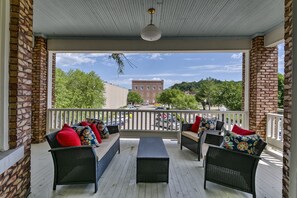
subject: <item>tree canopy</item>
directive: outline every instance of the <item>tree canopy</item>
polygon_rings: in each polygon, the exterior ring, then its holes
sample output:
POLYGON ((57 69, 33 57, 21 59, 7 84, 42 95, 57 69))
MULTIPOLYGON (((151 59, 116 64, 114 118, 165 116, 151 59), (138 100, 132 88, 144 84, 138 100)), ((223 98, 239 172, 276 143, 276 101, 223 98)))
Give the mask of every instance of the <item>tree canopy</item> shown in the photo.
POLYGON ((134 104, 138 104, 143 103, 143 100, 140 94, 136 92, 132 91, 131 90, 128 94, 127 98, 127 102, 130 103, 132 103, 134 106, 134 104))
POLYGON ((56 70, 56 84, 55 88, 56 98, 56 102, 55 104, 56 108, 102 108, 105 102, 104 93, 103 95, 105 89, 103 81, 100 78, 94 71, 87 73, 80 70, 71 70, 65 73, 62 69, 58 68, 56 70))
POLYGON ((198 108, 197 103, 194 96, 187 94, 177 89, 167 89, 157 96, 157 102, 159 103, 166 104, 177 109, 196 109, 198 108))
POLYGON ((284 75, 279 73, 278 76, 278 106, 279 108, 283 108, 284 96, 284 75))

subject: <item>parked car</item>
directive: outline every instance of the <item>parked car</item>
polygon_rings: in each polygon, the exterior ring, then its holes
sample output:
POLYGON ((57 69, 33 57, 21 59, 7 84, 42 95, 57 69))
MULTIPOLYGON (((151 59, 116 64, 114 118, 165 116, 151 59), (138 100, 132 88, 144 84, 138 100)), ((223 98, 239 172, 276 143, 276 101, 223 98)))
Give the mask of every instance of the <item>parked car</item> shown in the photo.
POLYGON ((155 110, 166 110, 166 108, 161 106, 157 107, 156 106, 155 110))
POLYGON ((160 118, 162 119, 157 119, 156 124, 157 127, 161 127, 166 128, 172 130, 179 130, 180 128, 180 124, 177 120, 176 122, 176 119, 168 118, 170 119, 165 118, 167 119, 164 119, 160 118))

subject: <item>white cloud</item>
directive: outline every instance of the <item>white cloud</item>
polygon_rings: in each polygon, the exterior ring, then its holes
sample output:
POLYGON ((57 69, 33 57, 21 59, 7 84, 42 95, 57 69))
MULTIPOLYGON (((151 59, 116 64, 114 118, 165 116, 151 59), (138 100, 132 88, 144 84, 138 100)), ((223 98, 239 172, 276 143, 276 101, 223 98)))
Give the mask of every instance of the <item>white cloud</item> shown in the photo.
POLYGON ((124 75, 122 76, 133 78, 154 78, 171 77, 185 77, 196 76, 200 74, 192 73, 154 73, 152 74, 142 74, 124 75))
POLYGON ((76 65, 88 64, 92 65, 96 63, 96 58, 101 57, 107 57, 111 54, 107 53, 57 53, 57 65, 63 67, 72 67, 76 65))
POLYGON ((156 60, 163 60, 163 58, 160 53, 151 53, 153 54, 149 54, 148 57, 149 59, 156 60))
POLYGON ((154 60, 163 60, 165 56, 169 56, 173 54, 170 53, 148 53, 146 56, 146 58, 154 60))
POLYGON ((204 72, 207 71, 209 73, 240 73, 242 70, 242 65, 240 64, 231 64, 227 65, 204 65, 192 66, 188 67, 189 69, 196 70, 203 70, 204 72))
POLYGON ((234 53, 236 54, 232 54, 231 57, 233 59, 241 59, 242 57, 242 53, 234 53))
POLYGON ((199 60, 203 60, 200 58, 185 58, 183 60, 190 61, 199 60))

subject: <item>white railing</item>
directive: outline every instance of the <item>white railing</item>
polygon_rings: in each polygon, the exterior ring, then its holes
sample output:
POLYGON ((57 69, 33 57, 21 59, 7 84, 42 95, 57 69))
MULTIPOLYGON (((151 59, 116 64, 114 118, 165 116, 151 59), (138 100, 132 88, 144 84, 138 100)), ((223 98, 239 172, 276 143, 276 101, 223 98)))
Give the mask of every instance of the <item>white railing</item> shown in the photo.
POLYGON ((133 131, 137 132, 146 131, 164 131, 175 132, 180 131, 181 123, 194 123, 196 115, 207 117, 216 117, 217 119, 225 122, 225 129, 230 130, 235 123, 245 128, 248 128, 248 113, 241 111, 205 111, 183 110, 145 110, 111 109, 48 109, 47 116, 47 128, 48 132, 54 130, 61 129, 63 124, 67 123, 71 125, 82 121, 88 118, 94 118, 102 120, 108 125, 119 125, 122 131, 133 131))
POLYGON ((267 115, 267 119, 266 136, 266 142, 270 145, 282 150, 283 148, 283 116, 282 114, 268 113, 267 115))

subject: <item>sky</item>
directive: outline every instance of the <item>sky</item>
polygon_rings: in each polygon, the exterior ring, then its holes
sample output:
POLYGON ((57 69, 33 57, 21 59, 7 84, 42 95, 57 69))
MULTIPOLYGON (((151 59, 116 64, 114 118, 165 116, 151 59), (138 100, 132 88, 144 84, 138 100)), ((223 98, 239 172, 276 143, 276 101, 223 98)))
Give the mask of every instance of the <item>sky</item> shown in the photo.
MULTIPOLYGON (((132 80, 164 80, 165 89, 176 83, 198 81, 210 77, 220 80, 231 80, 238 81, 242 80, 242 53, 125 53, 125 55, 129 61, 133 63, 134 67, 130 67, 126 61, 125 66, 124 74, 117 74, 117 65, 114 60, 109 58, 110 53, 57 53, 57 67, 65 71, 69 71, 71 69, 79 69, 85 72, 95 71, 98 76, 104 81, 130 89, 131 88, 132 80)), ((284 43, 278 45, 279 53, 279 73, 284 73, 284 43)))

